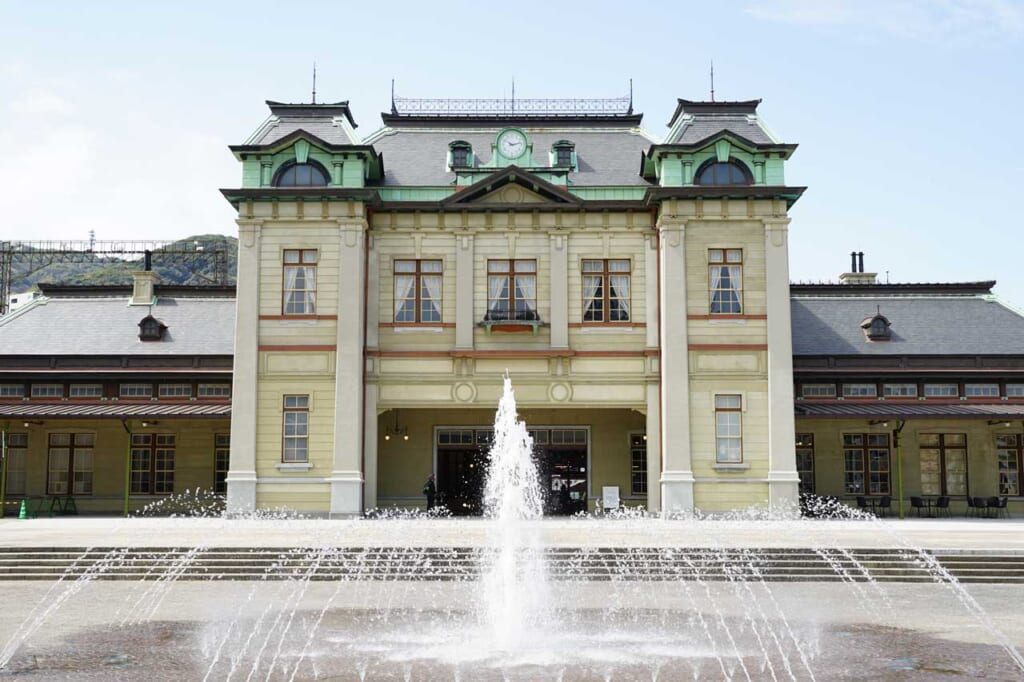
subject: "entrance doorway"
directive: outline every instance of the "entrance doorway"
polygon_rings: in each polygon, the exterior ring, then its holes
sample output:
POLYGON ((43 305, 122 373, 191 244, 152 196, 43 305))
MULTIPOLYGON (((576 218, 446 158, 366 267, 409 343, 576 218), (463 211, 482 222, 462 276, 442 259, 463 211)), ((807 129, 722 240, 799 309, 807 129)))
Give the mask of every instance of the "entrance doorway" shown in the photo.
MULTIPOLYGON (((534 440, 534 454, 544 498, 544 514, 548 516, 569 515, 586 510, 589 487, 589 427, 538 427, 528 429, 534 440)), ((493 438, 493 429, 469 427, 438 427, 435 440, 437 470, 438 502, 456 516, 483 515, 483 495, 489 451, 493 438)))

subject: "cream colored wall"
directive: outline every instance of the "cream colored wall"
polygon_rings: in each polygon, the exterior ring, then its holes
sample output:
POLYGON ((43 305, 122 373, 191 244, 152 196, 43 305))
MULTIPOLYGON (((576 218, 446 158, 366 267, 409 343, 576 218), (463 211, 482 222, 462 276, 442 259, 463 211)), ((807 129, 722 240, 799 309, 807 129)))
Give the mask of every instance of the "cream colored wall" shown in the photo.
MULTIPOLYGON (((914 419, 907 421, 901 435, 903 470, 904 499, 921 494, 919 435, 929 433, 962 433, 967 435, 968 467, 968 491, 971 496, 998 496, 998 464, 995 440, 997 433, 1021 433, 1019 422, 1011 427, 989 426, 986 419, 962 420, 914 419)), ((844 463, 842 451, 842 435, 850 433, 887 433, 891 436, 896 421, 889 421, 888 426, 870 425, 868 419, 846 420, 797 418, 796 433, 814 433, 815 459, 815 493, 822 495, 844 496, 844 463)), ((894 447, 891 451, 891 484, 893 497, 897 496, 896 477, 897 454, 894 447)), ((1024 498, 1012 502, 1011 507, 1024 511, 1024 498)), ((962 498, 953 497, 953 504, 959 509, 963 508, 962 498)))
POLYGON ((695 507, 703 513, 710 512, 714 513, 745 509, 753 507, 764 507, 768 496, 768 484, 757 482, 748 484, 723 481, 712 484, 698 482, 695 486, 694 495, 695 507))
MULTIPOLYGON (((4 427, 12 433, 28 433, 28 449, 26 453, 26 496, 47 496, 48 441, 50 433, 90 433, 95 435, 93 466, 93 491, 91 495, 74 495, 79 513, 122 513, 125 487, 125 467, 130 440, 120 420, 47 420, 41 425, 32 424, 27 429, 20 423, 11 423, 4 427)), ((229 434, 230 426, 228 419, 162 419, 146 428, 141 426, 141 420, 128 420, 127 425, 136 434, 172 434, 176 437, 174 494, 198 490, 213 491, 215 472, 215 434, 229 434)), ((130 510, 135 511, 164 499, 166 495, 131 495, 130 510)))
MULTIPOLYGON (((384 439, 384 429, 395 424, 395 413, 387 410, 380 417, 380 432, 377 443, 379 475, 378 494, 380 507, 418 507, 426 504, 421 492, 425 477, 434 470, 434 428, 440 426, 462 426, 485 427, 494 423, 494 409, 445 410, 433 409, 403 409, 398 411, 398 424, 408 429, 410 439, 406 441, 400 438, 384 439)), ((630 497, 630 463, 629 432, 644 431, 644 416, 631 410, 543 409, 520 409, 519 416, 530 426, 590 426, 590 469, 591 503, 604 485, 618 485, 622 498, 630 497)), ((642 498, 626 501, 633 504, 643 503, 642 498)))
POLYGON ((693 470, 695 477, 719 477, 726 481, 732 476, 765 478, 768 474, 768 422, 766 385, 763 381, 751 380, 706 380, 691 378, 691 440, 693 470), (735 471, 716 470, 716 443, 714 395, 741 395, 742 412, 741 417, 743 470, 735 471))
POLYGON ((266 477, 298 479, 313 476, 321 479, 332 470, 334 403, 334 382, 332 378, 314 375, 303 377, 269 375, 261 377, 258 390, 256 472, 261 479, 266 477), (310 399, 309 422, 309 462, 314 466, 308 471, 281 471, 278 467, 282 460, 283 400, 284 395, 308 395, 310 399))

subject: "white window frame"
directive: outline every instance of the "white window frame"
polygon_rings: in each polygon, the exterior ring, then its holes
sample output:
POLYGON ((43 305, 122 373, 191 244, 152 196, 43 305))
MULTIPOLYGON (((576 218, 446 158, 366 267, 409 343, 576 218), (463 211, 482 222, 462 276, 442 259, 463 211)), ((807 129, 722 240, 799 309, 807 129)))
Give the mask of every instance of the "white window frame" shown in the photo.
POLYGON ((227 383, 200 383, 197 392, 199 398, 231 398, 231 385, 227 383))
POLYGON ((876 398, 878 395, 877 388, 877 384, 871 383, 844 383, 842 386, 842 394, 844 398, 876 398))
POLYGON ((0 385, 0 398, 24 398, 25 396, 24 384, 20 383, 5 383, 0 385))
POLYGON ((309 428, 310 400, 308 395, 284 395, 282 401, 283 410, 282 417, 282 440, 281 463, 286 464, 309 463, 309 428))
POLYGON ((33 398, 64 398, 64 388, 63 384, 57 383, 31 383, 30 396, 33 398))
POLYGON ((95 383, 71 383, 68 388, 68 398, 99 398, 103 397, 103 384, 95 383))
POLYGON ((118 394, 120 398, 153 398, 153 385, 149 383, 119 383, 118 394))
POLYGON ((717 464, 740 464, 744 463, 743 454, 742 422, 743 402, 743 396, 739 394, 715 394, 713 402, 715 417, 715 458, 717 464), (723 445, 727 454, 733 449, 732 444, 736 445, 735 449, 738 453, 738 458, 723 458, 723 445))
POLYGON ((887 383, 883 385, 883 395, 887 398, 893 397, 914 398, 918 397, 918 387, 916 383, 887 383))
POLYGON ((964 397, 971 398, 983 397, 990 398, 1000 397, 999 384, 990 382, 973 382, 964 384, 964 397))
POLYGON ((158 384, 158 398, 192 398, 192 385, 188 383, 174 383, 172 384, 158 384))
POLYGON ((924 383, 924 397, 929 398, 957 398, 960 396, 959 389, 959 385, 955 383, 943 382, 945 383, 924 383), (953 392, 949 392, 951 388, 953 392))
POLYGON ((1024 383, 1007 383, 1005 386, 1005 393, 1006 397, 1024 397, 1024 383))
POLYGON ((836 385, 833 383, 806 383, 801 385, 801 397, 806 398, 833 398, 837 397, 836 385))

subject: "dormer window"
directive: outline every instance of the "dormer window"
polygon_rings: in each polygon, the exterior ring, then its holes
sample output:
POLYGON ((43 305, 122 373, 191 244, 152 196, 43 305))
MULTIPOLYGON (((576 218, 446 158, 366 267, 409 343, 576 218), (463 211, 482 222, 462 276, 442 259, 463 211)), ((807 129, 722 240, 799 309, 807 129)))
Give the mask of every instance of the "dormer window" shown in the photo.
POLYGON ((311 161, 304 163, 295 163, 287 164, 279 170, 273 183, 274 187, 323 187, 328 185, 328 173, 320 164, 311 161))
POLYGON ((468 167, 472 165, 472 146, 467 142, 459 140, 451 143, 449 147, 450 153, 450 167, 454 168, 459 167, 468 167))
POLYGON ((874 316, 866 319, 860 324, 868 339, 872 341, 887 341, 891 339, 890 324, 888 319, 879 313, 874 316))
POLYGON ((552 161, 554 166, 559 167, 575 168, 575 156, 574 145, 571 141, 565 140, 561 140, 552 145, 552 161))
POLYGON ((161 322, 150 314, 141 320, 138 325, 140 329, 138 338, 142 341, 161 341, 167 327, 161 322))
POLYGON ((695 184, 700 185, 752 185, 753 179, 749 171, 742 163, 732 160, 725 162, 712 161, 707 162, 698 169, 695 180, 695 184))

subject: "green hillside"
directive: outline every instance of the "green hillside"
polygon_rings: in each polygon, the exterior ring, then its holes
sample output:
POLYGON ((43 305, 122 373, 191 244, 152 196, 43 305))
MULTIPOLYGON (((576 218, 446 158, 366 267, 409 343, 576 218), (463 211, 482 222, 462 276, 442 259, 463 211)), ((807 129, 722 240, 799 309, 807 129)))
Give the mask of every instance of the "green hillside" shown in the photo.
MULTIPOLYGON (((125 285, 131 283, 131 272, 143 269, 143 256, 133 260, 87 253, 77 253, 70 257, 55 257, 50 264, 44 265, 51 258, 43 254, 34 255, 32 259, 16 255, 12 261, 11 292, 25 291, 40 283, 71 285, 125 285)), ((231 236, 209 234, 193 236, 174 242, 163 249, 154 250, 152 258, 153 269, 162 284, 204 285, 216 283, 217 259, 215 252, 219 249, 224 250, 227 260, 228 283, 232 284, 236 281, 237 263, 237 239, 231 236), (178 253, 162 253, 165 251, 185 251, 194 252, 186 255, 178 253)))

